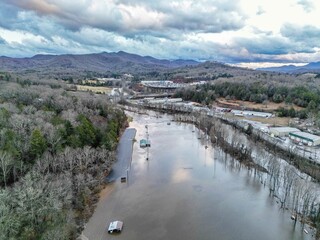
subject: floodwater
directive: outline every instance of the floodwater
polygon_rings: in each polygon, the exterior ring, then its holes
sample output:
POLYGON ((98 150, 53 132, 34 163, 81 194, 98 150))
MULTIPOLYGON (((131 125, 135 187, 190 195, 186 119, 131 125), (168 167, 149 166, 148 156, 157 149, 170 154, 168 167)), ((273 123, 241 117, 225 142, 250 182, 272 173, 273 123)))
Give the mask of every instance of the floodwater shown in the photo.
POLYGON ((217 147, 207 144, 206 137, 191 125, 172 122, 168 124, 170 120, 168 116, 157 118, 144 115, 132 114, 134 120, 129 126, 137 129, 136 141, 134 145, 131 165, 126 183, 122 183, 118 180, 108 186, 108 194, 102 197, 93 216, 87 225, 84 234, 90 240, 108 239, 143 240, 155 240, 159 239, 172 240, 178 239, 203 240, 301 240, 312 239, 311 234, 305 234, 299 223, 294 226, 294 222, 290 218, 290 212, 281 210, 275 199, 269 196, 268 188, 263 186, 248 170, 230 157, 217 147), (120 220, 124 222, 124 228, 121 234, 111 235, 106 233, 105 228, 108 223, 115 220, 120 220), (147 124, 151 148, 147 149, 139 148, 139 140, 146 137, 147 124))

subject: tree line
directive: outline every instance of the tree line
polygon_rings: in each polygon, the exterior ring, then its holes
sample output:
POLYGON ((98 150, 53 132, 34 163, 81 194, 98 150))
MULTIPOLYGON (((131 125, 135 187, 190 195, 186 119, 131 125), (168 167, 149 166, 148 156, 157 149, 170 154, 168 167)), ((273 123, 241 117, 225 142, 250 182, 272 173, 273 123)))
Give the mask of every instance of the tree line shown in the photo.
POLYGON ((0 84, 0 239, 74 239, 77 234, 92 211, 92 205, 96 200, 94 193, 98 192, 115 158, 115 150, 121 131, 126 123, 126 117, 123 111, 116 108, 107 100, 106 96, 81 92, 69 92, 61 87, 54 88, 43 83, 39 84, 27 84, 23 81, 8 81, 4 79, 0 84))

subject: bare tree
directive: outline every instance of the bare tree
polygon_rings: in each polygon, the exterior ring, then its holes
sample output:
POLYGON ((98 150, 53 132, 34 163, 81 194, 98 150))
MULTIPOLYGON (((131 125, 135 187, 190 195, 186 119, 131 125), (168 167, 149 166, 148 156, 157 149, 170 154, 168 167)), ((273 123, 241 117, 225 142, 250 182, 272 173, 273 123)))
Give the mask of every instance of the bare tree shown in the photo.
POLYGON ((283 190, 282 198, 281 196, 280 200, 282 209, 286 204, 287 200, 291 193, 291 190, 294 182, 296 181, 297 175, 294 168, 290 166, 288 166, 283 169, 283 190))
POLYGON ((11 156, 6 152, 4 151, 0 151, 0 166, 2 175, 2 179, 5 186, 5 188, 7 183, 8 177, 8 176, 10 173, 13 166, 13 160, 11 156))

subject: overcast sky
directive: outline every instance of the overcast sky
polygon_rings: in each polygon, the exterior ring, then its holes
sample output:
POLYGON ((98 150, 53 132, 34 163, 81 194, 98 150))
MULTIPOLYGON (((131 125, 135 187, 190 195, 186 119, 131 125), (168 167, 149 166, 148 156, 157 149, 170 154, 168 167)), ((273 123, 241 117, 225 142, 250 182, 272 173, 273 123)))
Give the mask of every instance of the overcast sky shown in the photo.
POLYGON ((256 63, 301 63, 315 61, 320 61, 320 0, 314 0, 155 0, 0 0, 0 55, 15 57, 28 57, 37 54, 61 54, 68 53, 77 54, 97 52, 116 52, 121 50, 142 55, 149 55, 157 58, 180 59, 212 60, 230 63, 242 63, 256 65, 256 63))

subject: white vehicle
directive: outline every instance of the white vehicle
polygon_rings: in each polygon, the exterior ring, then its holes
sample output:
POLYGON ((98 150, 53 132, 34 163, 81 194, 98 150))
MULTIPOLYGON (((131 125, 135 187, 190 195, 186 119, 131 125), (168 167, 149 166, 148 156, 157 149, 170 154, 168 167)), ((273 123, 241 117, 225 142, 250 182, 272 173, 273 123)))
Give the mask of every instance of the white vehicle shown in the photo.
POLYGON ((114 221, 110 223, 108 229, 108 233, 118 232, 119 234, 122 230, 123 226, 123 222, 121 221, 114 221))

